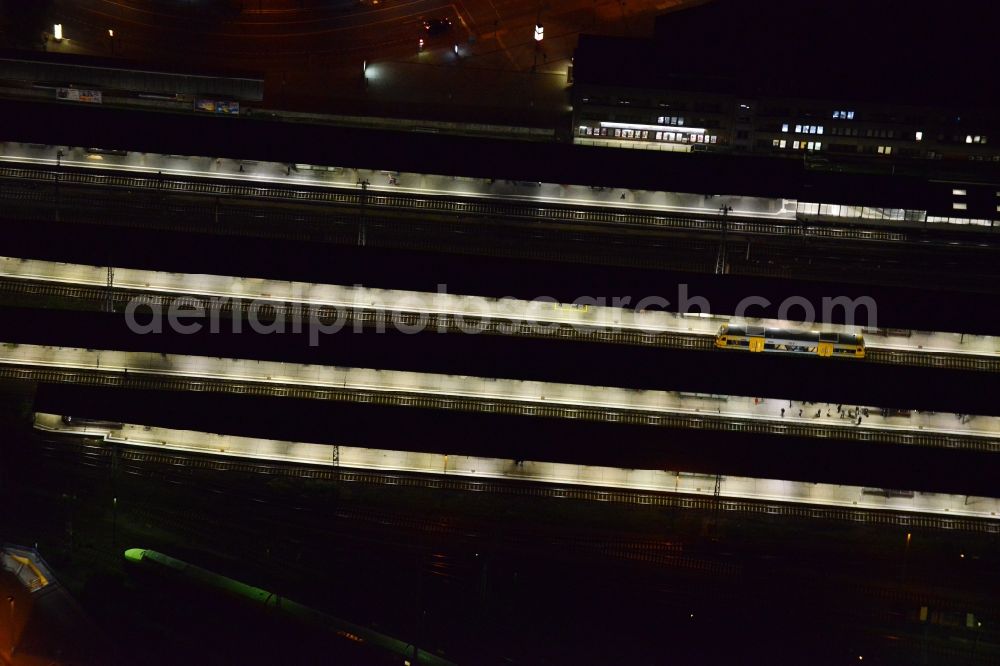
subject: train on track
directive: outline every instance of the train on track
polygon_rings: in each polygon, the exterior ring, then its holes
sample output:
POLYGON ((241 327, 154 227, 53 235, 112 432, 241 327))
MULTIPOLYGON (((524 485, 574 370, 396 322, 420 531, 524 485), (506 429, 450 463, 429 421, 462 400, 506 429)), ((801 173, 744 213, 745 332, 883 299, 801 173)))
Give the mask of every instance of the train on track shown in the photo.
POLYGON ((123 428, 123 423, 99 419, 94 419, 79 417, 68 415, 62 415, 62 421, 65 425, 80 426, 91 426, 104 428, 117 429, 123 428))
POLYGON ((862 335, 833 332, 805 331, 801 330, 723 324, 716 336, 715 347, 723 349, 733 349, 754 352, 769 352, 803 354, 813 354, 823 357, 835 357, 865 358, 865 343, 862 335))

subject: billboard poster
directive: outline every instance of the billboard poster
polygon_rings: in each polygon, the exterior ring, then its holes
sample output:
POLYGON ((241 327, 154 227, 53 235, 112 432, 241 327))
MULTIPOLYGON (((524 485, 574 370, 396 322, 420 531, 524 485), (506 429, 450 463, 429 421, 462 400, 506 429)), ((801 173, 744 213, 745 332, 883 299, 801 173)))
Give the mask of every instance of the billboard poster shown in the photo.
POLYGON ((85 90, 70 88, 58 88, 56 92, 57 99, 69 101, 76 101, 88 103, 94 103, 98 104, 102 103, 102 95, 101 91, 85 90))
POLYGON ((196 111, 210 113, 225 115, 239 115, 239 102, 207 99, 196 99, 194 107, 196 111))

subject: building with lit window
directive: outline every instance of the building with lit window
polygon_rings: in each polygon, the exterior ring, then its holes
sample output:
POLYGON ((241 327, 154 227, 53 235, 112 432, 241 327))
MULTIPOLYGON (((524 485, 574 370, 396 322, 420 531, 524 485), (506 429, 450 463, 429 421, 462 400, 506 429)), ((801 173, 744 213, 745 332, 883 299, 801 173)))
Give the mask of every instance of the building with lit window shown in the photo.
POLYGON ((907 4, 848 1, 807 5, 789 0, 763 0, 752 2, 720 1, 660 16, 652 39, 581 36, 573 63, 573 134, 575 143, 686 152, 702 151, 841 158, 964 160, 1000 162, 1000 125, 995 87, 985 75, 992 57, 982 50, 992 40, 983 33, 991 22, 976 17, 977 5, 953 7, 932 19, 907 4), (841 24, 853 28, 842 33, 827 27, 841 24), (950 34, 961 36, 959 41, 945 39, 950 34))

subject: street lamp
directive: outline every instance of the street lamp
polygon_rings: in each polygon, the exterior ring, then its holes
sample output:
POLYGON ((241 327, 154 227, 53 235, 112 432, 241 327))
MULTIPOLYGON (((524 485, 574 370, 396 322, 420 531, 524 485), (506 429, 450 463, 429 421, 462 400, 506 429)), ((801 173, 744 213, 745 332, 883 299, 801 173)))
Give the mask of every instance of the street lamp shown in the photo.
POLYGON ((544 29, 541 23, 540 18, 541 9, 539 11, 539 17, 536 21, 533 38, 535 43, 535 47, 533 57, 533 62, 531 70, 532 74, 536 71, 537 65, 537 57, 542 48, 542 42, 544 35, 544 29))
POLYGON ((14 624, 15 604, 15 600, 14 596, 10 595, 7 597, 10 607, 10 647, 9 651, 12 657, 15 649, 15 633, 14 624))

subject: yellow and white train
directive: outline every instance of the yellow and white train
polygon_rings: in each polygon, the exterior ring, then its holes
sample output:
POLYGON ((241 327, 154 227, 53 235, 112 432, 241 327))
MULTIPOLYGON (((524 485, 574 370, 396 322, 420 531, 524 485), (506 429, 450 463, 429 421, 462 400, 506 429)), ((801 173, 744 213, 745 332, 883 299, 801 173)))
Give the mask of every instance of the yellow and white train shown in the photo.
POLYGON ((865 346, 863 336, 859 335, 834 332, 803 331, 791 329, 766 328, 759 326, 743 326, 723 324, 716 337, 715 346, 724 349, 734 349, 755 352, 770 352, 804 354, 813 354, 823 357, 835 356, 840 357, 865 358, 865 346))

